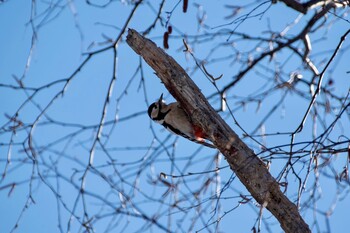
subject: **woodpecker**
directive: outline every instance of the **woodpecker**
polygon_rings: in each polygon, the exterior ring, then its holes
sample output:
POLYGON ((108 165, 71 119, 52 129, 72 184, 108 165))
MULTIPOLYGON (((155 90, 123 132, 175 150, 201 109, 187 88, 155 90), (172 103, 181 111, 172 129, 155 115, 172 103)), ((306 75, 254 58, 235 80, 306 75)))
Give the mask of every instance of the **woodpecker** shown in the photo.
POLYGON ((183 109, 178 102, 167 104, 163 101, 163 93, 157 102, 152 103, 149 107, 148 112, 149 117, 154 121, 160 124, 172 133, 183 137, 194 142, 198 143, 211 148, 217 148, 211 144, 206 142, 205 140, 208 136, 198 127, 194 126, 190 117, 186 113, 183 109))

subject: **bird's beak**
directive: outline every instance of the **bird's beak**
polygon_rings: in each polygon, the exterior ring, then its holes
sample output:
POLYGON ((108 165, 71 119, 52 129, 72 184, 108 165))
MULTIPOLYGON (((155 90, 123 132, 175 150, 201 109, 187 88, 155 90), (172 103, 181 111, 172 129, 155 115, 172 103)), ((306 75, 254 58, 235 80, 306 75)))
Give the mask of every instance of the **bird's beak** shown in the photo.
POLYGON ((163 100, 163 92, 160 97, 158 102, 159 104, 160 106, 163 100))

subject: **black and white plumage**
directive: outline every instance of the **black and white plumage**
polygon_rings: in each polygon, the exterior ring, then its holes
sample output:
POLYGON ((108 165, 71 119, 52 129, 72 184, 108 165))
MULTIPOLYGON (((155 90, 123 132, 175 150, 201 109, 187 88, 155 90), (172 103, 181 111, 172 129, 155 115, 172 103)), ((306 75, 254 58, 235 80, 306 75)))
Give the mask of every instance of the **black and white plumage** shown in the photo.
POLYGON ((148 109, 148 114, 151 119, 156 122, 160 124, 172 133, 183 137, 194 142, 201 144, 208 147, 215 148, 215 146, 209 143, 205 142, 206 135, 202 130, 197 127, 194 127, 192 123, 190 118, 182 108, 178 102, 167 104, 163 101, 163 93, 157 102, 151 104, 148 109))

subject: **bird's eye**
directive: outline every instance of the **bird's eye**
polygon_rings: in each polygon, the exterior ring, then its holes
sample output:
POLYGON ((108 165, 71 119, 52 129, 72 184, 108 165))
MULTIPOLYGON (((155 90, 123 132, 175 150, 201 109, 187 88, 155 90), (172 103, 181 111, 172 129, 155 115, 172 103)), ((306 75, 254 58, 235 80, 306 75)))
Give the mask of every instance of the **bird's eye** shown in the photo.
POLYGON ((157 109, 157 108, 156 104, 154 108, 157 109))

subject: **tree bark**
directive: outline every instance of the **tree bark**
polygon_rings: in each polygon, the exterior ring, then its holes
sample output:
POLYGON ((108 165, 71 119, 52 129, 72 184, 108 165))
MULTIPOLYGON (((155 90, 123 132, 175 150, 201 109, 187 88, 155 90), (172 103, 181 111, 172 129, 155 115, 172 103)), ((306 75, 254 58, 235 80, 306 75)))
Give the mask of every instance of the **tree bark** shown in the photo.
POLYGON ((260 205, 267 208, 276 218, 285 232, 292 233, 300 233, 311 232, 309 228, 300 215, 297 208, 281 191, 278 183, 269 172, 264 162, 257 157, 254 153, 237 135, 216 112, 211 106, 200 90, 184 70, 172 57, 168 55, 152 41, 145 38, 133 29, 129 29, 127 39, 128 45, 138 54, 155 70, 157 75, 161 80, 172 95, 181 105, 188 115, 192 117, 193 123, 209 135, 210 139, 218 149, 225 157, 231 168, 250 193, 260 205))

